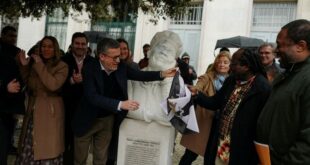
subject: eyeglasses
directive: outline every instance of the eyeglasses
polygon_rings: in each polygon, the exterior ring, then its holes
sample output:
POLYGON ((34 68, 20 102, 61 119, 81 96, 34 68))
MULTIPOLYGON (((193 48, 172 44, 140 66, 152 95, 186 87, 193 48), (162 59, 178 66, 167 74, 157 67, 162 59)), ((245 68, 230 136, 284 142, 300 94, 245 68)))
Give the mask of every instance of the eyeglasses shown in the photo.
POLYGON ((110 56, 107 54, 103 53, 105 56, 111 58, 113 61, 118 62, 120 61, 120 55, 114 57, 110 56))

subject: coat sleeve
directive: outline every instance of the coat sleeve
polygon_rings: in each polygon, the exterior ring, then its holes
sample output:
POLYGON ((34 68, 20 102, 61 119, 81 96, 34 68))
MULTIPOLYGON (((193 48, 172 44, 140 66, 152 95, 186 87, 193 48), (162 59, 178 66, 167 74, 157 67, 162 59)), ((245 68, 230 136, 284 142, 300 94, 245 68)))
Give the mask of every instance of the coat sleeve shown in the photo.
POLYGON ((158 71, 144 71, 136 70, 130 67, 126 66, 128 78, 131 80, 142 81, 151 81, 162 80, 164 79, 160 78, 160 72, 158 71))
POLYGON ((195 100, 195 104, 196 103, 201 106, 207 109, 215 111, 216 110, 220 108, 221 104, 221 100, 219 100, 223 97, 221 95, 220 97, 221 90, 218 92, 213 96, 210 96, 212 97, 207 96, 201 92, 199 92, 195 100))
POLYGON ((108 110, 114 112, 118 112, 117 108, 120 101, 121 100, 118 100, 103 96, 100 92, 99 85, 104 85, 104 81, 99 84, 96 80, 96 77, 98 77, 96 69, 96 64, 93 59, 93 61, 91 61, 85 65, 82 71, 83 77, 83 88, 84 94, 86 101, 90 103, 93 106, 97 107, 101 109, 108 110))
POLYGON ((197 78, 197 74, 195 70, 191 65, 190 68, 191 70, 192 68, 192 74, 190 74, 190 76, 192 80, 196 80, 197 78))
POLYGON ((225 80, 223 85, 221 89, 212 96, 210 97, 206 95, 201 92, 199 92, 195 99, 195 103, 205 108, 211 110, 215 110, 222 108, 220 107, 226 103, 224 103, 226 95, 228 95, 232 89, 231 88, 233 85, 233 81, 234 81, 232 77, 230 77, 225 80))
POLYGON ((61 62, 56 66, 57 68, 55 72, 56 73, 50 73, 47 68, 47 67, 44 63, 40 62, 41 63, 35 63, 33 66, 34 70, 36 71, 39 76, 40 80, 41 80, 45 87, 51 91, 55 91, 61 88, 63 85, 67 77, 68 73, 68 66, 63 62, 61 62))
POLYGON ((29 65, 23 66, 20 64, 19 66, 21 77, 23 81, 23 83, 24 81, 26 85, 27 84, 29 75, 30 73, 30 66, 29 65))
POLYGON ((215 91, 214 92, 213 82, 209 75, 208 74, 210 73, 205 73, 205 74, 198 77, 198 80, 195 86, 199 91, 205 94, 210 96, 213 95, 214 95, 215 91), (212 88, 212 91, 207 91, 210 90, 211 90, 212 88))
POLYGON ((298 136, 295 141, 291 146, 288 153, 282 157, 283 159, 283 164, 292 164, 309 165, 310 163, 310 100, 310 86, 308 86, 301 97, 299 98, 301 98, 299 104, 301 105, 295 105, 295 107, 299 107, 299 109, 294 109, 300 111, 300 125, 299 132, 298 136))
MULTIPOLYGON (((4 97, 7 93, 7 83, 5 83, 5 80, 1 78, 0 81, 0 98, 4 97)), ((1 102, 4 100, 0 100, 1 102)))

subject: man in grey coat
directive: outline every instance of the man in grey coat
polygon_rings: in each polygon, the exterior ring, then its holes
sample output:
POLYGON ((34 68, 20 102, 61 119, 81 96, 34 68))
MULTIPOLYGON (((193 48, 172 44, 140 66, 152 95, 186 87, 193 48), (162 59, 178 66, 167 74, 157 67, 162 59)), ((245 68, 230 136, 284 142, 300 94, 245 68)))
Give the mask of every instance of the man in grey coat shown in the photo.
POLYGON ((287 70, 273 81, 272 92, 259 117, 257 125, 257 134, 256 141, 269 145, 271 160, 272 165, 310 165, 310 57, 310 22, 307 20, 295 20, 282 27, 277 37, 277 47, 276 52, 280 59, 280 65, 287 70))

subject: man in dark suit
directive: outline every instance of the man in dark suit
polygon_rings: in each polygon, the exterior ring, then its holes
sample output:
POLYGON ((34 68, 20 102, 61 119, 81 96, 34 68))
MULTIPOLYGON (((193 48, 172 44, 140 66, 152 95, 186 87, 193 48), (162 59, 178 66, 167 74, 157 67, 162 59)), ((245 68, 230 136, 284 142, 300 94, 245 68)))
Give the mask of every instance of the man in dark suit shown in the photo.
POLYGON ((72 119, 80 101, 83 93, 83 84, 82 86, 83 79, 81 71, 84 65, 89 59, 94 57, 87 55, 88 47, 88 40, 86 34, 79 32, 73 34, 71 42, 71 51, 66 54, 61 59, 68 65, 69 69, 68 76, 66 81, 63 87, 63 96, 65 107, 65 145, 64 160, 64 164, 74 164, 74 138, 71 125, 72 119))
MULTIPOLYGON (((174 76, 176 70, 175 68, 159 72, 150 71, 146 72, 135 70, 129 67, 124 63, 120 61, 120 46, 118 42, 109 38, 103 38, 97 45, 97 51, 99 59, 92 59, 88 61, 84 67, 82 75, 84 79, 83 84, 84 94, 81 102, 80 108, 77 112, 74 119, 73 125, 75 136, 75 164, 85 164, 87 159, 89 145, 93 142, 93 164, 107 164, 108 149, 111 139, 116 139, 115 143, 112 148, 117 147, 118 132, 120 123, 126 115, 129 110, 135 110, 139 108, 139 103, 133 100, 128 100, 127 87, 127 80, 148 81, 161 80, 166 77, 174 76)), ((116 159, 116 154, 112 159, 116 159)))
POLYGON ((18 66, 15 59, 20 49, 15 46, 16 40, 16 28, 10 26, 4 27, 1 33, 0 46, 0 143, 0 165, 7 165, 7 157, 9 150, 12 145, 12 135, 13 137, 15 123, 14 114, 19 114, 24 113, 24 96, 22 91, 23 85, 20 74, 18 66))

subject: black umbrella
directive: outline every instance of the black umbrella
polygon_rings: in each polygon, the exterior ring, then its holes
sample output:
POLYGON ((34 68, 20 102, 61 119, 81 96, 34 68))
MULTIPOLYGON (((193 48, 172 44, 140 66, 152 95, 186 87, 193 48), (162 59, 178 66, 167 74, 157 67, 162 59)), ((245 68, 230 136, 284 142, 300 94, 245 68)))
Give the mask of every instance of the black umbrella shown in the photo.
POLYGON ((215 48, 215 49, 223 47, 232 48, 237 48, 254 47, 258 47, 264 43, 265 42, 261 39, 247 37, 241 36, 238 36, 234 37, 228 38, 217 40, 217 42, 215 48))

